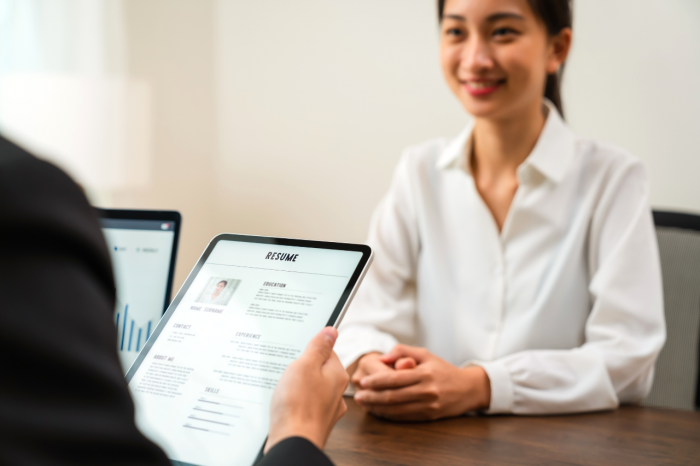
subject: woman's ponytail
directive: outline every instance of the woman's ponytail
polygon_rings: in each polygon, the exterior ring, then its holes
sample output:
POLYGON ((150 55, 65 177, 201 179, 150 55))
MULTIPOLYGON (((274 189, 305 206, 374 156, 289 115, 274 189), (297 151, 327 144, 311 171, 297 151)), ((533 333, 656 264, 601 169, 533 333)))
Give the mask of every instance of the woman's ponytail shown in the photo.
POLYGON ((564 115, 561 96, 561 81, 564 65, 563 63, 558 72, 553 74, 549 74, 546 79, 544 91, 544 97, 550 100, 554 105, 563 118, 564 115))

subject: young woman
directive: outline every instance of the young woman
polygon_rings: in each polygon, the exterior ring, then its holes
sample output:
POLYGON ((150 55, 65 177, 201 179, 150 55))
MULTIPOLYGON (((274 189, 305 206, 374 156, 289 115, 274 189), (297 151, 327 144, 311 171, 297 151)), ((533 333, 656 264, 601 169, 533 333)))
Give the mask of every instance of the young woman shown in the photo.
POLYGON ((440 56, 445 79, 473 121, 453 140, 436 139, 407 149, 400 160, 390 190, 375 212, 368 239, 377 256, 344 322, 336 350, 352 376, 357 402, 376 415, 399 420, 422 420, 459 415, 471 410, 524 414, 576 412, 616 408, 621 403, 643 400, 650 387, 655 359, 665 340, 661 277, 656 240, 648 202, 648 180, 640 161, 617 147, 576 137, 563 121, 558 81, 572 41, 571 6, 568 0, 447 0, 438 2, 441 30, 440 56))

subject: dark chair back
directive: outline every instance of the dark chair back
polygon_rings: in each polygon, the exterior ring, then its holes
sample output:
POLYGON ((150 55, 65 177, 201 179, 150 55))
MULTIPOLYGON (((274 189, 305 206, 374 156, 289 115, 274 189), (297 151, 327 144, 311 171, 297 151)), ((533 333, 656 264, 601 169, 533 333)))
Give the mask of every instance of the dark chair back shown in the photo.
POLYGON ((700 410, 700 216, 673 212, 655 211, 653 213, 659 247, 663 280, 664 301, 667 330, 667 340, 656 362, 653 386, 643 405, 688 410, 700 410))

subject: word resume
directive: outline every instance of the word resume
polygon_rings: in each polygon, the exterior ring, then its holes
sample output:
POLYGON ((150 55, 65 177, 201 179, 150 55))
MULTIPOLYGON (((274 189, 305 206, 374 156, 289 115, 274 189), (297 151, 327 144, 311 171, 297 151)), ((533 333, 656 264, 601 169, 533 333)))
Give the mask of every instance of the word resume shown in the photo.
POLYGON ((219 241, 193 279, 188 279, 189 286, 167 321, 162 322, 149 350, 136 367, 128 384, 136 406, 136 423, 140 430, 163 449, 171 460, 180 465, 215 466, 252 465, 267 435, 269 424, 269 408, 272 392, 286 366, 299 356, 311 338, 328 322, 362 257, 362 252, 230 241, 219 241))

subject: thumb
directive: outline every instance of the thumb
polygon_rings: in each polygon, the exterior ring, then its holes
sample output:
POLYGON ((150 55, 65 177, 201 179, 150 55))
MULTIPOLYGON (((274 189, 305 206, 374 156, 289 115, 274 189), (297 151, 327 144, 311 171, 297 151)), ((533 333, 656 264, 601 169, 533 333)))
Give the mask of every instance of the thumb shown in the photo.
POLYGON ((336 329, 332 327, 325 327, 324 329, 311 339, 302 355, 302 358, 314 361, 320 366, 326 362, 331 356, 338 333, 336 329))
POLYGON ((412 357, 402 357, 396 360, 393 367, 397 370, 412 369, 417 366, 416 360, 412 357))
POLYGON ((423 357, 426 351, 422 348, 409 346, 401 344, 397 344, 390 352, 380 357, 380 361, 389 365, 394 365, 398 360, 406 358, 411 358, 415 363, 419 363, 423 362, 423 357))

